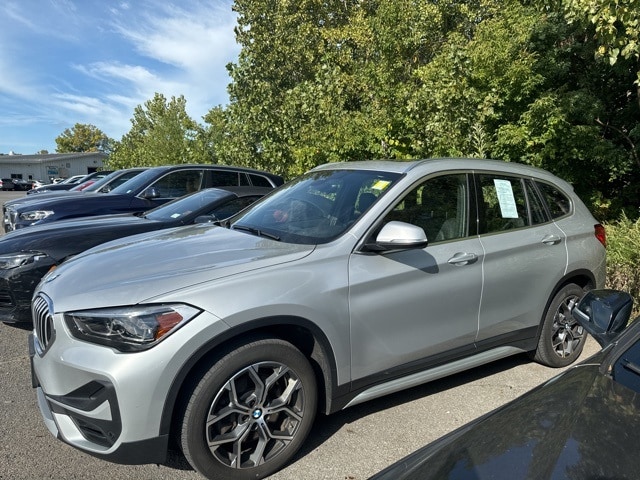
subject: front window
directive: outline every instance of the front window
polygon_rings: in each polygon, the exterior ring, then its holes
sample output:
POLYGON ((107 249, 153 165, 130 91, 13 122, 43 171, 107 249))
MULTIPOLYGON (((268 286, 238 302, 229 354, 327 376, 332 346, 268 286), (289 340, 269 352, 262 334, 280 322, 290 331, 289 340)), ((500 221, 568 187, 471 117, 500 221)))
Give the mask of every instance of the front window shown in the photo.
POLYGON ((115 188, 110 192, 114 194, 123 194, 127 195, 132 194, 137 194, 147 186, 157 177, 158 173, 155 169, 150 169, 145 171, 115 188))
POLYGON ((280 188, 263 201, 234 219, 231 228, 268 236, 288 243, 316 244, 329 242, 342 234, 399 178, 400 174, 374 171, 348 170, 310 172, 280 188))
POLYGON ((459 239, 469 236, 469 190, 467 174, 461 173, 459 174, 444 175, 431 178, 409 191, 385 218, 384 223, 391 221, 401 221, 421 227, 424 231, 430 243, 459 239))

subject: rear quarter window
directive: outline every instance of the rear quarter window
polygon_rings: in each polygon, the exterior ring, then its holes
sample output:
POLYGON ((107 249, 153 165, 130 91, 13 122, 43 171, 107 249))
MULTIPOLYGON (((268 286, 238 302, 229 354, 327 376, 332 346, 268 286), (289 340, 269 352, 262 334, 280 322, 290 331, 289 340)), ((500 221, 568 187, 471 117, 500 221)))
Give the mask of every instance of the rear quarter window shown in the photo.
POLYGON ((249 174, 249 177, 253 186, 262 187, 273 187, 273 186, 269 180, 265 177, 258 175, 253 174, 249 174))
POLYGON ((552 218, 555 219, 562 217, 571 213, 571 201, 567 195, 553 185, 544 182, 536 181, 536 184, 542 195, 547 205, 552 218))

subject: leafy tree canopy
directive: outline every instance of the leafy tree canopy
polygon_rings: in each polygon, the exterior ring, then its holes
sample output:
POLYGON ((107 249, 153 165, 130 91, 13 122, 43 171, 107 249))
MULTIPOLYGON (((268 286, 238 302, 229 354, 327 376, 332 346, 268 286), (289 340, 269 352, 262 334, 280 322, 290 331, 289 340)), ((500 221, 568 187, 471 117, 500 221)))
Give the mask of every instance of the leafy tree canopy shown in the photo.
POLYGON ((131 121, 132 127, 115 146, 114 150, 108 161, 109 168, 125 168, 133 166, 150 166, 169 165, 187 163, 211 163, 212 159, 204 148, 200 137, 202 133, 202 127, 192 120, 186 112, 186 101, 183 96, 173 97, 168 101, 162 94, 156 93, 153 98, 135 108, 131 121))
POLYGON ((56 145, 56 152, 61 153, 88 152, 99 152, 109 153, 113 140, 109 138, 99 129, 93 125, 76 123, 71 129, 68 128, 55 139, 56 145))
POLYGON ((228 161, 272 170, 289 177, 323 162, 383 158, 405 159, 438 156, 483 156, 541 166, 569 180, 587 201, 600 208, 617 210, 628 202, 638 206, 636 187, 640 165, 636 163, 640 116, 637 93, 629 88, 636 76, 632 58, 621 58, 614 66, 593 57, 598 48, 594 25, 583 20, 567 22, 564 5, 541 2, 482 0, 467 2, 425 2, 413 0, 302 0, 296 1, 236 0, 239 21, 236 35, 242 49, 237 63, 229 66, 231 103, 222 115, 225 134, 218 137, 218 152, 228 161))
MULTIPOLYGON (((595 28, 595 35, 598 42, 596 53, 599 56, 608 58, 611 66, 620 58, 640 60, 640 0, 567 0, 567 15, 570 20, 585 19, 591 22, 595 28)), ((638 76, 636 80, 640 82, 640 67, 637 71, 638 76)))

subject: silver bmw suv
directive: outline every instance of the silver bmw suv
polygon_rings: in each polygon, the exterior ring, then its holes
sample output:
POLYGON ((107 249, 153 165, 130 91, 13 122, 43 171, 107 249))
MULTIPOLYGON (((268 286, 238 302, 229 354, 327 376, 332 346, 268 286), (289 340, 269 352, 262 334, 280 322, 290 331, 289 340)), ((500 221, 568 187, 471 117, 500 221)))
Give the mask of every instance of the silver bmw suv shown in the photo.
POLYGON ((556 367, 572 363, 582 351, 586 334, 571 316, 572 307, 586 289, 603 287, 605 276, 605 232, 567 183, 547 172, 517 164, 471 159, 434 159, 414 162, 373 161, 322 165, 279 189, 228 221, 139 235, 104 244, 67 261, 43 279, 33 299, 34 330, 29 342, 38 402, 49 431, 68 444, 99 457, 121 463, 163 463, 172 438, 195 469, 209 479, 252 479, 265 477, 284 466, 303 443, 318 412, 328 414, 365 401, 523 351, 545 365, 556 367))

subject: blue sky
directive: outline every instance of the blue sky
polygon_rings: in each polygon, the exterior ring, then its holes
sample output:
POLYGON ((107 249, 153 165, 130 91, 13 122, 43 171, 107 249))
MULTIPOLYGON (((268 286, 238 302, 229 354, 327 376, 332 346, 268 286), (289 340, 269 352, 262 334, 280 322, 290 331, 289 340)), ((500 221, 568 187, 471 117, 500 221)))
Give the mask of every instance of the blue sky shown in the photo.
POLYGON ((185 95, 189 116, 201 123, 209 108, 228 103, 227 86, 230 82, 225 65, 236 60, 240 49, 234 38, 235 15, 231 9, 232 0, 127 0, 3 0, 0 4, 0 153, 34 154, 43 149, 55 153, 55 137, 78 123, 95 125, 110 137, 119 140, 130 128, 134 108, 161 93, 167 97, 185 95))

